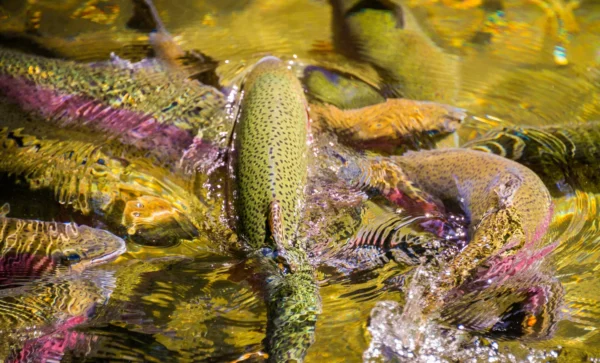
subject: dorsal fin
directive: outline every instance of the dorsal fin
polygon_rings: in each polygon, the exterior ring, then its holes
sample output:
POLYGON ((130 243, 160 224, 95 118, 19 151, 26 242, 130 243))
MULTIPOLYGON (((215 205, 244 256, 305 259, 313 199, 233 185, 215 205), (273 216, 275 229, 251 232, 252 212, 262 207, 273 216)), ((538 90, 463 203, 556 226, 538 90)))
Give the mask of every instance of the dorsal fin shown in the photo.
POLYGON ((0 217, 5 217, 9 214, 10 210, 10 208, 9 203, 4 203, 0 209, 0 217))

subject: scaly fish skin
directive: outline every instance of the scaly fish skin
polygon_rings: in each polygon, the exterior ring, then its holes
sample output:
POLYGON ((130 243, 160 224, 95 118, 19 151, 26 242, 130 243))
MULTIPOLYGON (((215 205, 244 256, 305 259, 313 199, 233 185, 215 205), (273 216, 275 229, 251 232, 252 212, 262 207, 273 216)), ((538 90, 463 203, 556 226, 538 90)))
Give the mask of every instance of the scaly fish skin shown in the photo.
POLYGON ((266 346, 270 362, 302 361, 314 338, 316 318, 320 311, 320 300, 314 272, 306 252, 306 246, 299 238, 298 231, 304 208, 307 173, 308 129, 309 122, 303 89, 293 73, 278 58, 266 57, 257 63, 244 81, 240 115, 235 144, 237 159, 235 168, 237 189, 236 201, 239 218, 239 234, 255 253, 257 265, 266 277, 267 331, 266 346))
POLYGON ((281 215, 283 249, 290 247, 295 243, 305 198, 304 194, 307 176, 308 130, 308 117, 303 90, 299 82, 280 60, 273 58, 265 58, 255 66, 244 82, 244 91, 236 141, 237 160, 236 179, 238 186, 238 209, 241 233, 252 248, 270 247, 275 249, 279 247, 268 243, 267 225, 270 208, 273 202, 279 203, 281 215))
POLYGON ((449 201, 458 205, 466 216, 469 224, 468 245, 449 261, 441 275, 438 288, 429 304, 429 308, 438 307, 448 291, 466 282, 473 272, 492 257, 505 258, 524 248, 537 248, 541 246, 553 212, 553 206, 548 189, 537 175, 525 166, 496 155, 465 149, 441 149, 406 153, 395 157, 375 157, 366 161, 346 159, 347 164, 340 175, 353 183, 376 186, 393 203, 417 202, 421 208, 434 207, 429 213, 445 213, 443 202, 449 201))
POLYGON ((0 49, 0 94, 26 110, 53 124, 101 134, 105 137, 117 138, 123 143, 133 145, 168 160, 178 161, 199 133, 214 141, 219 138, 220 133, 227 131, 229 126, 223 112, 225 99, 219 91, 171 72, 166 72, 158 62, 148 61, 133 63, 116 58, 107 62, 84 64, 29 55, 8 49, 0 49))
POLYGON ((432 144, 432 136, 444 136, 455 131, 466 116, 464 110, 451 106, 430 102, 417 101, 406 99, 388 99, 381 103, 356 109, 341 110, 332 105, 311 105, 311 116, 318 128, 327 128, 344 140, 355 146, 363 146, 373 149, 382 149, 400 146, 419 148, 427 141, 432 144))

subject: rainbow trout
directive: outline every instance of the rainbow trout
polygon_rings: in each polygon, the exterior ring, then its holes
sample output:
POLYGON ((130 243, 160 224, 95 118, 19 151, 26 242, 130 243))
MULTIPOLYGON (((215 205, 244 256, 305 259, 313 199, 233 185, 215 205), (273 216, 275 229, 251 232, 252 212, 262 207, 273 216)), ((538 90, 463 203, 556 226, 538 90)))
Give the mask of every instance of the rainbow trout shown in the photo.
POLYGON ((385 150, 400 146, 417 148, 434 145, 431 138, 435 136, 444 136, 455 131, 466 116, 463 110, 455 107, 431 102, 416 101, 407 99, 388 99, 381 103, 356 109, 341 110, 332 105, 311 105, 311 117, 318 128, 326 128, 339 136, 341 140, 355 146, 362 146, 372 149, 385 150), (429 145, 424 142, 429 140, 429 145))
POLYGON ((154 166, 151 159, 147 160, 141 155, 136 157, 135 149, 121 145, 92 143, 84 141, 41 138, 25 133, 20 129, 12 130, 3 127, 0 132, 0 171, 19 177, 27 183, 32 190, 47 189, 53 191, 57 201, 70 206, 86 215, 95 214, 125 230, 130 236, 154 244, 171 243, 173 239, 194 237, 201 227, 197 219, 191 216, 206 214, 203 206, 198 199, 177 183, 177 178, 163 178, 164 169, 154 166))
POLYGON ((94 133, 104 138, 116 139, 125 144, 132 145, 168 163, 181 160, 189 146, 194 150, 206 138, 226 142, 226 131, 230 128, 224 113, 225 98, 218 90, 189 79, 180 73, 166 71, 159 61, 147 60, 134 64, 115 57, 109 61, 89 64, 82 64, 30 55, 7 49, 0 49, 0 95, 42 121, 62 127, 94 133))
POLYGON ((553 194, 559 195, 565 192, 560 188, 567 183, 579 189, 594 192, 600 192, 600 180, 594 166, 600 156, 600 151, 597 147, 600 136, 600 122, 588 122, 583 124, 571 125, 554 125, 537 127, 519 126, 513 126, 493 129, 481 136, 462 145, 462 147, 497 154, 520 163, 530 168, 540 176, 553 194))
POLYGON ((270 361, 302 361, 314 338, 316 317, 320 310, 320 302, 313 269, 306 253, 306 247, 299 237, 298 232, 304 208, 307 173, 308 133, 309 119, 303 90, 298 80, 285 64, 275 57, 266 57, 256 64, 245 80, 243 86, 243 96, 235 138, 236 166, 235 170, 237 189, 236 201, 239 218, 239 234, 252 250, 266 255, 259 264, 266 271, 268 321, 266 346, 270 361))
POLYGON ((499 279, 489 276, 488 272, 467 283, 459 288, 460 292, 455 293, 451 298, 447 299, 440 312, 440 318, 443 323, 453 326, 460 325, 462 329, 470 331, 497 339, 518 339, 524 341, 547 339, 553 335, 562 316, 561 312, 564 302, 565 291, 559 280, 539 267, 538 263, 541 256, 529 256, 529 261, 519 268, 509 272, 503 271, 499 279))
POLYGON ((446 53, 427 37, 406 6, 400 4, 396 1, 380 0, 365 1, 353 0, 330 0, 333 10, 333 36, 336 49, 347 56, 372 64, 378 71, 384 82, 382 88, 385 94, 391 97, 400 97, 449 103, 453 103, 459 80, 459 63, 456 57, 446 53))
MULTIPOLYGON (((29 263, 34 263, 40 258, 46 257, 58 263, 70 266, 84 267, 103 263, 114 259, 126 251, 125 242, 120 238, 106 231, 72 223, 65 223, 47 222, 5 217, 9 210, 8 203, 0 209, 0 257, 4 263, 1 267, 3 272, 11 274, 18 264, 20 270, 27 270, 29 263)), ((49 266, 40 263, 31 269, 43 269, 49 266)))
MULTIPOLYGON (((374 186, 391 201, 402 206, 419 201, 418 206, 432 208, 429 213, 446 214, 445 207, 457 206, 468 220, 468 245, 449 261, 440 278, 437 294, 442 298, 448 291, 466 282, 473 272, 492 257, 501 258, 512 255, 523 248, 539 248, 552 216, 553 207, 548 189, 534 172, 522 165, 496 155, 465 149, 441 149, 429 151, 409 152, 401 156, 387 158, 377 157, 369 159, 364 164, 345 158, 346 166, 341 169, 341 176, 353 184, 374 186)), ((432 306, 438 306, 438 302, 434 302, 432 306)))
MULTIPOLYGON (((10 351, 17 346, 24 345, 24 349, 29 350, 28 345, 36 341, 41 343, 36 354, 52 353, 57 348, 48 338, 59 332, 64 332, 86 321, 95 313, 98 308, 107 302, 114 286, 114 279, 110 272, 96 269, 84 271, 82 275, 76 275, 72 274, 50 279, 37 281, 25 286, 0 290, 0 359, 10 359, 7 361, 24 361, 10 351)), ((33 352, 29 351, 30 358, 33 352)))

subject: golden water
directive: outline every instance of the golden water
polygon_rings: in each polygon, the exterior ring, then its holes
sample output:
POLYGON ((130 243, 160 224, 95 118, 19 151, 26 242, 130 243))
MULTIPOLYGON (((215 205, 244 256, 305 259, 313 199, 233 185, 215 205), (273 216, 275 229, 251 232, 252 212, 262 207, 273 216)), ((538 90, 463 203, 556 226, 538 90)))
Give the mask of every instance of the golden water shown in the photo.
MULTIPOLYGON (((600 1, 582 0, 569 11, 569 0, 413 0, 407 2, 427 34, 443 51, 459 60, 458 74, 438 74, 456 89, 453 104, 466 109, 472 116, 456 136, 445 139, 441 146, 459 145, 496 126, 576 124, 600 118, 600 1), (565 46, 566 58, 554 53, 558 44, 565 46), (501 3, 503 15, 495 10, 501 3)), ((67 350, 63 359, 93 361, 116 360, 139 361, 231 361, 262 349, 266 312, 258 291, 244 274, 243 262, 211 253, 200 242, 183 240, 176 246, 161 248, 128 243, 128 252, 117 261, 99 269, 116 278, 111 299, 95 318, 76 329, 87 336, 67 350)), ((184 0, 178 1, 154 0, 165 25, 184 49, 197 49, 220 63, 217 71, 225 84, 263 55, 273 54, 300 65, 315 61, 360 74, 365 82, 377 83, 377 74, 371 69, 331 52, 330 8, 326 0, 184 0)), ((547 260, 566 290, 562 319, 553 338, 539 342, 495 342, 463 335, 464 344, 449 343, 432 332, 431 354, 408 358, 424 361, 600 361, 600 231, 598 225, 598 196, 587 191, 566 188, 565 194, 555 197, 555 212, 549 237, 561 243, 547 260)), ((132 13, 132 1, 126 0, 0 1, 0 31, 5 41, 15 45, 14 34, 30 39, 35 29, 44 39, 43 45, 57 56, 84 61, 107 59, 111 51, 138 56, 147 44, 147 34, 125 27, 132 13)), ((358 362, 369 348, 371 338, 367 325, 372 309, 380 302, 389 301, 403 304, 406 299, 400 287, 403 268, 391 262, 381 268, 347 276, 320 270, 323 313, 318 320, 316 340, 305 361, 310 362, 358 362)), ((90 221, 85 217, 70 215, 58 206, 49 205, 52 195, 32 193, 3 176, 0 202, 10 202, 18 217, 90 221)), ((395 304, 382 306, 393 314, 395 304)))

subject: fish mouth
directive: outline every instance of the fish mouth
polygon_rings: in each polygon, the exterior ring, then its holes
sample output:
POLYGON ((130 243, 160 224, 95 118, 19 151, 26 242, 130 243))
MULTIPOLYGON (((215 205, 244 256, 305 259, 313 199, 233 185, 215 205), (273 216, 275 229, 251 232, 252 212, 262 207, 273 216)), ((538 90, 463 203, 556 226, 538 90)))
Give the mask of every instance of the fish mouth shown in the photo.
POLYGON ((125 243, 122 243, 118 249, 108 254, 92 259, 91 260, 89 264, 92 265, 100 264, 106 262, 111 261, 115 259, 119 256, 127 251, 127 249, 125 243))

